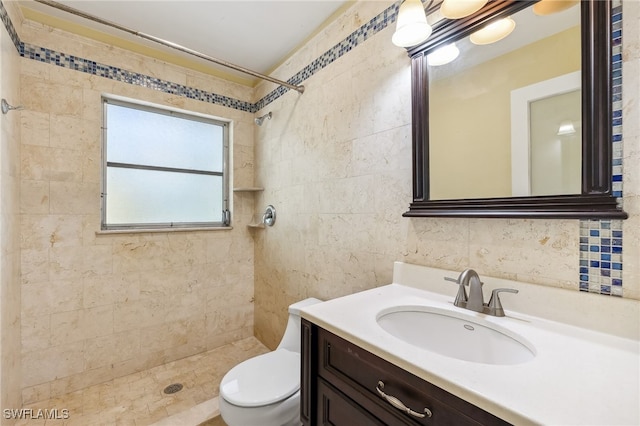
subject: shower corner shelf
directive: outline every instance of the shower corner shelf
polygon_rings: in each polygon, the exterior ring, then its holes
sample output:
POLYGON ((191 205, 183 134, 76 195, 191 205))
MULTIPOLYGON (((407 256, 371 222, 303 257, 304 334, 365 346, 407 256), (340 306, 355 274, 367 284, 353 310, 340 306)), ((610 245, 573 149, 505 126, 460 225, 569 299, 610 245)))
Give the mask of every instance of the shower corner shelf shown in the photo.
POLYGON ((233 189, 234 192, 259 192, 264 191, 264 188, 262 187, 238 187, 233 189))
MULTIPOLYGON (((264 191, 264 187, 233 187, 233 192, 247 193, 251 193, 253 194, 264 191)), ((252 220, 247 226, 250 229, 264 229, 265 227, 264 223, 259 221, 252 220)))

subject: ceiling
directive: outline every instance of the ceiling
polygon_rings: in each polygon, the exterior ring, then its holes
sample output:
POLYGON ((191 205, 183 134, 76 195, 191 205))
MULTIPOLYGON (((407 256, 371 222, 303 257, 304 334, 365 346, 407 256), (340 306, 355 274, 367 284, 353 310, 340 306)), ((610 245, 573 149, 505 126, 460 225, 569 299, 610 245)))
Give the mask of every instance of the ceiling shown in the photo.
MULTIPOLYGON (((261 0, 136 0, 132 1, 114 0, 58 0, 64 5, 132 30, 183 46, 209 56, 265 74, 269 74, 300 46, 346 10, 354 2, 341 0, 287 0, 283 1, 261 0)), ((127 32, 110 27, 34 1, 24 0, 18 2, 25 18, 154 57, 200 70, 247 85, 255 85, 257 80, 252 77, 141 38, 127 32)))

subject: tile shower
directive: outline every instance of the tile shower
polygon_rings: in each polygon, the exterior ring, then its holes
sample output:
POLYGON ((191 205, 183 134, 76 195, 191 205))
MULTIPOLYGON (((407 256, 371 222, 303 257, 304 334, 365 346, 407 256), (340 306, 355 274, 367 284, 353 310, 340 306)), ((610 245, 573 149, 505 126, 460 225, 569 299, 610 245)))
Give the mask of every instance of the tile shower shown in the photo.
MULTIPOLYGON (((253 184, 253 116, 241 108, 230 108, 224 96, 221 105, 141 87, 136 80, 118 81, 89 73, 77 68, 84 56, 110 62, 109 70, 142 68, 146 75, 163 75, 182 87, 196 88, 203 93, 231 93, 249 100, 251 89, 139 56, 56 30, 51 32, 40 24, 24 21, 19 29, 20 39, 17 44, 12 26, 21 19, 9 20, 3 5, 3 22, 20 52, 20 88, 25 110, 21 112, 21 203, 20 207, 22 395, 24 405, 52 398, 253 336, 253 238, 242 225, 231 231, 113 234, 96 233, 100 228, 100 95, 109 93, 234 119, 234 184, 247 187, 253 184), (70 67, 60 66, 60 57, 45 50, 41 59, 51 58, 49 63, 24 55, 33 45, 57 47, 70 67)), ((254 200, 240 195, 234 201, 234 220, 247 224, 253 214, 254 200)))

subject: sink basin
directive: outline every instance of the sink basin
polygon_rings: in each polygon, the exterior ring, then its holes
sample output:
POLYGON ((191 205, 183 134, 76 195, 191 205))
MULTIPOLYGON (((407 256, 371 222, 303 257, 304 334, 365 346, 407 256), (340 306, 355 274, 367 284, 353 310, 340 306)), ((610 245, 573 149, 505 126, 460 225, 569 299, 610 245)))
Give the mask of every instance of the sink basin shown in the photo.
POLYGON ((509 365, 522 363, 532 360, 535 356, 535 352, 532 346, 523 338, 499 326, 457 312, 425 306, 401 306, 383 311, 377 316, 377 323, 387 332, 397 338, 417 347, 446 356, 462 360, 480 363, 509 365))

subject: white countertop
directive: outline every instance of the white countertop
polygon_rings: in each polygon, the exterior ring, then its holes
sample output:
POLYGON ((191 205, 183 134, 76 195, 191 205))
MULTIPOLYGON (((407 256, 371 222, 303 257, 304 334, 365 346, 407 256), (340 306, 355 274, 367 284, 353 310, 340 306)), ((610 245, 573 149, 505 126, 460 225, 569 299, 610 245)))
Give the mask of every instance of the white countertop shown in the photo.
POLYGON ((570 291, 483 277, 486 300, 489 289, 508 286, 520 289, 520 294, 501 297, 507 317, 493 317, 452 306, 457 287, 451 283, 441 284, 442 276, 458 277, 456 272, 396 263, 394 267, 394 283, 389 285, 339 298, 301 309, 303 317, 467 401, 513 424, 576 425, 640 425, 640 342, 637 337, 639 302, 597 295, 602 299, 593 299, 587 294, 573 294, 573 303, 560 313, 550 312, 551 317, 569 318, 565 323, 510 310, 516 299, 533 303, 548 301, 552 307, 556 296, 561 300, 570 291), (535 348, 536 356, 532 361, 514 365, 496 365, 471 362, 448 357, 411 345, 389 334, 377 324, 376 317, 380 311, 402 305, 426 306, 462 312, 482 323, 493 323, 525 338, 535 348), (622 320, 632 322, 615 335, 601 332, 602 323, 617 319, 623 311, 622 320), (595 303, 600 309, 585 313, 595 303), (587 323, 587 328, 570 324, 587 323), (431 285, 436 291, 424 290, 431 285), (421 282, 421 288, 415 288, 416 282, 421 282), (444 289, 448 294, 436 292, 444 289))

